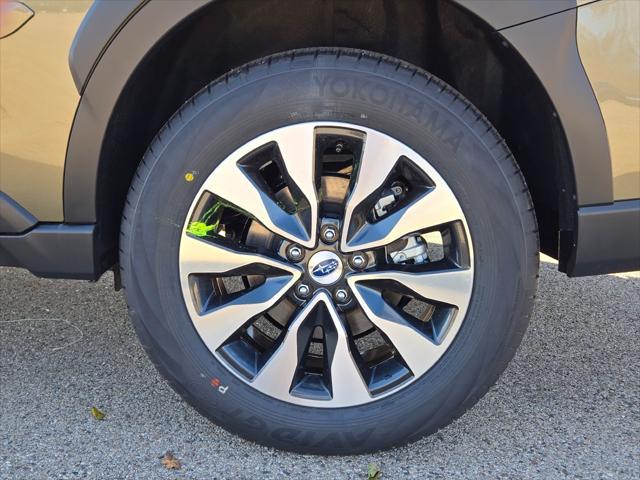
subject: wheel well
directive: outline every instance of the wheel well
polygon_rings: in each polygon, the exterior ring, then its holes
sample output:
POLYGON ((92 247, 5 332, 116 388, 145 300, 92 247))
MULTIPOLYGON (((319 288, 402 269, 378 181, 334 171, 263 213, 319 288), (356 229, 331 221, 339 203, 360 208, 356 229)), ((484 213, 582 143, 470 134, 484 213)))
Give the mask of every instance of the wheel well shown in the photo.
POLYGON ((300 2, 296 0, 219 0, 196 12, 168 33, 149 53, 132 74, 113 111, 101 150, 96 201, 98 226, 106 241, 116 248, 122 210, 131 179, 147 147, 161 127, 182 104, 212 80, 251 60, 281 51, 304 47, 335 46, 365 49, 393 56, 421 67, 446 81, 473 102, 489 119, 506 140, 524 175, 532 195, 539 226, 542 251, 557 258, 559 229, 573 230, 575 206, 575 184, 567 142, 551 101, 533 71, 501 35, 472 13, 448 0, 429 2, 421 0, 345 0, 300 2))

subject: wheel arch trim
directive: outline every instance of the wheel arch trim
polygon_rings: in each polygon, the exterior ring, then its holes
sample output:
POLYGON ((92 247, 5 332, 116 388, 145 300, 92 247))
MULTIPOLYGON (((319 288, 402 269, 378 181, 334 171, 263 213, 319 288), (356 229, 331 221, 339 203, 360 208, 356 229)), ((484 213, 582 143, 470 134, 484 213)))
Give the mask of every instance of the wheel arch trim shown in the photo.
POLYGON ((100 1, 94 2, 83 19, 73 40, 69 54, 69 65, 72 77, 78 93, 82 94, 87 82, 102 56, 113 40, 127 23, 149 0, 121 0, 116 2, 100 1))
MULTIPOLYGON (((182 0, 178 2, 156 2, 144 0, 123 22, 102 50, 87 49, 87 53, 92 52, 98 55, 95 63, 82 59, 79 46, 85 36, 91 36, 90 26, 101 22, 84 21, 74 43, 70 59, 76 85, 80 84, 83 93, 79 102, 71 129, 66 154, 63 197, 64 201, 64 217, 66 222, 81 223, 96 223, 96 196, 98 172, 102 145, 113 110, 131 74, 163 36, 182 21, 207 4, 208 0, 182 0), (83 81, 83 72, 90 76, 83 81)), ((115 17, 117 12, 122 17, 123 9, 114 13, 108 12, 115 17)), ((134 2, 125 2, 130 8, 134 2)), ((95 15, 103 10, 93 10, 95 15)), ((104 3, 120 3, 116 2, 99 2, 104 3)))
MULTIPOLYGON (((127 0, 128 14, 123 6, 116 12, 112 9, 106 14, 115 30, 106 37, 104 26, 99 36, 105 43, 102 47, 81 48, 82 39, 90 35, 98 21, 86 18, 74 42, 74 50, 70 57, 75 80, 83 91, 70 134, 65 165, 64 186, 64 222, 81 223, 97 223, 97 201, 98 175, 103 145, 115 106, 132 73, 164 36, 200 9, 217 0, 184 0, 180 2, 160 2, 148 0, 127 0)), ((540 79, 556 108, 568 140, 577 192, 576 205, 608 204, 613 201, 611 166, 604 123, 596 100, 578 56, 576 40, 575 21, 576 13, 574 0, 567 0, 552 11, 544 11, 530 7, 532 2, 519 2, 516 14, 507 18, 499 14, 500 9, 486 6, 492 2, 469 2, 465 0, 453 0, 492 27, 515 48, 540 79), (563 62, 559 53, 552 65, 545 65, 545 50, 527 44, 526 39, 539 32, 552 32, 554 37, 563 39, 562 53, 571 61, 563 62), (571 126, 569 120, 577 117, 569 110, 577 105, 581 112, 590 112, 579 120, 579 127, 571 126), (563 98, 573 86, 562 83, 572 78, 579 84, 579 92, 574 92, 567 101, 563 98), (586 147, 581 140, 586 134, 589 140, 586 147), (553 86, 557 80, 561 80, 559 85, 553 86)), ((90 12, 92 16, 104 11, 96 8, 90 12)), ((573 231, 575 243, 578 234, 573 231)))

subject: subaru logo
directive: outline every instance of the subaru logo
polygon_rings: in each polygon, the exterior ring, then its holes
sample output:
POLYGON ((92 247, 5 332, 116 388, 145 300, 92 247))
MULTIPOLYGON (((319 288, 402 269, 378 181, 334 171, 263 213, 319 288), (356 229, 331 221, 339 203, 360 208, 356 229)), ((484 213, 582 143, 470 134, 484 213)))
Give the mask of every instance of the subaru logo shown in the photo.
POLYGON ((309 274, 316 283, 323 285, 329 285, 339 280, 342 275, 342 264, 336 253, 324 250, 326 251, 320 251, 313 254, 309 261, 307 266, 309 274))
POLYGON ((333 272, 338 268, 339 264, 338 260, 332 259, 328 259, 319 263, 313 268, 312 273, 314 276, 321 277, 328 275, 333 272))

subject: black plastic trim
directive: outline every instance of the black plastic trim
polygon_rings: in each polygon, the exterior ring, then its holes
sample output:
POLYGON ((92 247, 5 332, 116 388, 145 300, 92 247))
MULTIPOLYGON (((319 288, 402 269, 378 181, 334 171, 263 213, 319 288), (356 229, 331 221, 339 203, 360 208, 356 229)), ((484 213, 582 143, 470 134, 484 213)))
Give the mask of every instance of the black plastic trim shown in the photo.
MULTIPOLYGON (((575 36, 576 30, 576 9, 564 10, 575 5, 572 1, 555 2, 552 7, 549 2, 518 2, 507 9, 503 8, 503 2, 495 0, 487 2, 457 2, 490 24, 501 29, 500 34, 506 38, 524 58, 540 79, 555 106, 568 140, 577 184, 577 202, 581 205, 595 205, 613 201, 610 158, 604 122, 594 95, 579 58, 575 36), (544 18, 534 22, 529 21, 540 16, 544 18), (507 11, 511 12, 507 18, 501 14, 507 11), (557 9, 564 11, 550 16, 557 9), (514 23, 520 26, 507 28, 514 23)), ((214 1, 185 0, 178 2, 148 2, 128 16, 118 32, 101 51, 98 62, 92 55, 81 55, 79 50, 72 55, 72 71, 87 70, 87 65, 91 64, 92 77, 85 82, 84 92, 78 107, 69 139, 65 165, 64 188, 64 217, 66 221, 82 223, 101 221, 97 216, 96 200, 100 154, 112 113, 119 97, 132 73, 156 44, 173 28, 200 9, 214 1)), ((90 26, 101 22, 87 20, 76 44, 93 33, 90 26)), ((91 11, 94 16, 103 11, 97 8, 91 11)), ((124 7, 119 7, 119 15, 124 16, 124 7)), ((97 48, 87 50, 95 53, 97 48)))
POLYGON ((607 204, 614 201, 611 160, 606 129, 600 108, 579 56, 576 38, 577 12, 573 9, 532 22, 499 31, 526 61, 538 77, 554 105, 569 144, 576 186, 577 204, 583 206, 607 204))
POLYGON ((26 268, 33 273, 42 277, 96 280, 102 272, 94 258, 95 246, 96 228, 94 224, 82 225, 58 224, 39 224, 28 232, 18 235, 0 235, 0 265, 26 268))
POLYGON ((37 219, 28 211, 6 193, 0 191, 0 235, 5 234, 13 234, 25 232, 31 228, 37 223, 37 219))
POLYGON ((72 76, 78 92, 82 95, 85 86, 97 64, 112 41, 127 23, 149 0, 120 0, 108 2, 97 2, 93 3, 83 20, 74 38, 69 55, 69 64, 72 76))
MULTIPOLYGON (((560 263, 560 270, 565 272, 572 277, 640 270, 640 199, 616 202, 606 205, 583 207, 578 210, 578 223, 577 238, 568 247, 573 249, 575 253, 566 264, 560 263)), ((561 236, 561 246, 568 241, 561 236)))
POLYGON ((577 4, 576 0, 564 0, 542 1, 537 0, 521 1, 523 0, 512 1, 506 6, 504 0, 453 0, 475 14, 491 25, 497 31, 507 28, 520 25, 537 20, 572 9, 576 8, 577 4))
MULTIPOLYGON (((112 113, 119 97, 131 75, 156 43, 183 20, 207 4, 210 0, 179 0, 181 1, 159 2, 153 1, 141 3, 139 8, 126 17, 126 21, 99 54, 99 62, 90 61, 80 54, 82 38, 93 35, 90 25, 101 25, 100 19, 105 19, 109 17, 97 17, 84 23, 71 56, 71 69, 78 81, 84 84, 83 93, 77 108, 69 136, 65 164, 63 192, 64 220, 70 223, 96 223, 96 196, 101 149, 112 113), (81 71, 90 64, 90 78, 83 80, 81 71)), ((102 4, 114 4, 119 2, 97 2, 96 7, 91 11, 92 15, 106 11, 102 4)), ((124 5, 119 7, 109 6, 110 11, 121 15, 125 13, 124 5)), ((88 47, 86 51, 96 51, 88 47)))
MULTIPOLYGON (((93 72, 114 39, 127 24, 150 0, 121 0, 95 2, 85 16, 74 38, 70 51, 69 62, 72 76, 78 92, 82 93, 93 72)), ((515 2, 508 8, 504 8, 503 0, 453 0, 458 4, 472 12, 484 20, 497 31, 533 21, 578 7, 576 0, 556 0, 552 2, 542 2, 534 0, 515 2)), ((201 0, 203 5, 214 0, 201 0)))

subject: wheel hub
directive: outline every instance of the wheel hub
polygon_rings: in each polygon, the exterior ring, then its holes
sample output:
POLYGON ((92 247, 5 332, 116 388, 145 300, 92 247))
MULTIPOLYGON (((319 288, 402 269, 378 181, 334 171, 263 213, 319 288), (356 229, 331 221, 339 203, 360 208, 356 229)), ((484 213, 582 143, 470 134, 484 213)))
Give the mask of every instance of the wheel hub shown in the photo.
POLYGON ((308 274, 313 281, 322 285, 331 285, 341 279, 343 275, 343 263, 339 256, 334 252, 327 250, 321 250, 313 255, 309 260, 307 267, 308 274))
POLYGON ((309 294, 302 296, 295 292, 291 297, 296 303, 301 304, 309 300, 317 290, 325 289, 336 301, 336 307, 341 311, 347 310, 353 306, 347 282, 347 276, 352 273, 363 270, 365 266, 375 265, 375 261, 362 252, 358 252, 354 254, 344 254, 339 250, 337 240, 341 234, 338 222, 331 218, 322 218, 318 225, 322 225, 320 235, 315 248, 307 249, 296 244, 289 244, 285 242, 278 250, 280 255, 302 268, 301 278, 297 286, 303 285, 309 289, 309 294), (298 260, 292 259, 291 252, 300 249, 301 254, 294 257, 298 260), (325 234, 328 229, 335 233, 330 239, 326 238, 325 234), (358 256, 359 264, 354 266, 353 258, 358 256))

